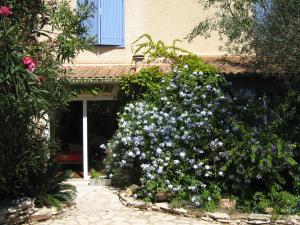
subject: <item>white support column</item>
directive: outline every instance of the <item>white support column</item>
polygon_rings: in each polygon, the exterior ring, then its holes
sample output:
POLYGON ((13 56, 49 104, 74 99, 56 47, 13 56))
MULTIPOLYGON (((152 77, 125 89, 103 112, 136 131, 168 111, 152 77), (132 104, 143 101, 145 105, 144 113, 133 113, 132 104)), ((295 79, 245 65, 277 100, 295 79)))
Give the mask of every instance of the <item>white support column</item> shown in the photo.
POLYGON ((83 168, 84 180, 88 180, 89 179, 88 172, 88 132, 87 115, 87 100, 83 100, 83 168))

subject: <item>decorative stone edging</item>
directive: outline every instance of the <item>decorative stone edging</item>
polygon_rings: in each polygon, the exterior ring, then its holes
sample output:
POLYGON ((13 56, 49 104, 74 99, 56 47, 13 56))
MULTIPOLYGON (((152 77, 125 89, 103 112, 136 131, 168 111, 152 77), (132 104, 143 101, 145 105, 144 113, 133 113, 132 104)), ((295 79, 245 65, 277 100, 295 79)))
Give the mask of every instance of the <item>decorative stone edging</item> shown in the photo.
POLYGON ((57 216, 67 211, 68 210, 64 209, 59 210, 53 207, 51 208, 44 207, 42 208, 35 208, 33 199, 27 197, 23 197, 0 206, 0 225, 13 224, 19 224, 24 223, 26 222, 30 224, 35 222, 47 220, 57 216))
POLYGON ((19 224, 24 222, 28 220, 29 216, 33 214, 34 212, 34 204, 32 199, 25 197, 9 202, 8 204, 2 205, 0 207, 0 225, 5 224, 19 224))
POLYGON ((241 225, 252 224, 250 225, 259 224, 264 224, 269 225, 267 224, 282 225, 300 225, 300 216, 279 216, 276 218, 272 218, 272 215, 268 214, 233 214, 231 215, 227 213, 221 212, 210 213, 206 213, 195 211, 189 211, 185 209, 181 208, 172 208, 169 204, 165 202, 161 203, 154 203, 156 204, 149 203, 126 196, 126 192, 122 191, 118 193, 118 195, 120 200, 123 205, 144 210, 158 211, 177 215, 181 215, 187 217, 198 218, 205 221, 212 222, 217 222, 223 224, 237 225, 241 225))

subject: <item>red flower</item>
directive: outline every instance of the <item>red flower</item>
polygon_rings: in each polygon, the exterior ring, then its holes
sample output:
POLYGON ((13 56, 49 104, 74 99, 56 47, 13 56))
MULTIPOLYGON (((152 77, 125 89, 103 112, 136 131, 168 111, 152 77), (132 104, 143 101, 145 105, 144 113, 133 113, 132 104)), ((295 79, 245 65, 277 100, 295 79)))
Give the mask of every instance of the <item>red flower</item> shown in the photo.
POLYGON ((27 56, 28 57, 25 57, 22 59, 23 63, 26 67, 26 68, 29 72, 33 72, 36 68, 37 66, 37 62, 33 59, 32 58, 27 56))
POLYGON ((28 65, 34 62, 34 60, 30 57, 26 56, 28 57, 24 57, 23 60, 22 59, 24 65, 28 65))
POLYGON ((8 6, 3 6, 1 7, 0 8, 0 15, 8 17, 6 16, 8 16, 12 14, 11 8, 8 6))
POLYGON ((34 72, 34 70, 35 70, 37 65, 36 62, 33 62, 27 66, 27 70, 30 72, 34 72))

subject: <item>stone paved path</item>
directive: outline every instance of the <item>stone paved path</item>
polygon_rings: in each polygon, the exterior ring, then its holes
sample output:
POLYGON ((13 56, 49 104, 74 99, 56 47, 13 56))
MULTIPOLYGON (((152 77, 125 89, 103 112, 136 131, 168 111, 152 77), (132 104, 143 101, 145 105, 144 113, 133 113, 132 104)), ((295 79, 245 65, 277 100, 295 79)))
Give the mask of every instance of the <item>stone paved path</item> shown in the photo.
POLYGON ((157 225, 155 224, 164 225, 183 225, 187 224, 192 225, 203 225, 212 224, 212 222, 201 221, 197 219, 178 216, 158 212, 146 211, 141 211, 137 209, 134 209, 123 206, 116 195, 113 190, 106 187, 96 186, 89 186, 87 181, 73 181, 75 180, 69 182, 76 185, 78 193, 77 194, 76 204, 77 204, 76 208, 59 218, 41 223, 39 225, 104 225, 108 224, 111 225, 157 225))

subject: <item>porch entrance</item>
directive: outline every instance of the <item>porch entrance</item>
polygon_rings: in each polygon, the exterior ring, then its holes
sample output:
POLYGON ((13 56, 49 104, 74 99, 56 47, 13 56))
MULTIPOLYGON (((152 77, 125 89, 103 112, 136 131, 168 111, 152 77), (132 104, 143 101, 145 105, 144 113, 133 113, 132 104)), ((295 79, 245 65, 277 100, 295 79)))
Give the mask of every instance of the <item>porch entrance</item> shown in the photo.
POLYGON ((104 172, 104 166, 103 161, 106 155, 105 149, 103 147, 112 137, 117 128, 116 116, 117 112, 117 101, 108 99, 103 100, 79 100, 70 102, 67 110, 59 113, 57 134, 60 141, 60 149, 56 156, 57 163, 61 164, 63 170, 71 169, 77 177, 82 177, 87 180, 89 177, 89 170, 94 169, 100 172, 104 172))

